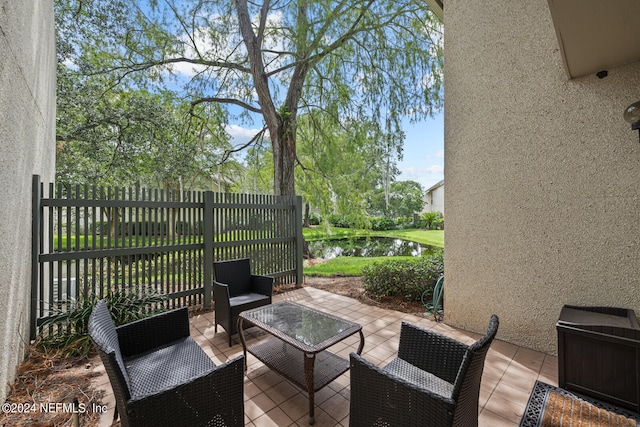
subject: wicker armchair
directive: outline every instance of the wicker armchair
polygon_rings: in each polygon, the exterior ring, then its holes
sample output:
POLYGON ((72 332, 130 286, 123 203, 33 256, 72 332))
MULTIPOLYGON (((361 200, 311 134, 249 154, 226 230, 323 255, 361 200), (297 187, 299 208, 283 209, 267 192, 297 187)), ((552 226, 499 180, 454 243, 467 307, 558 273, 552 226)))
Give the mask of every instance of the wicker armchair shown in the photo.
MULTIPOLYGON (((214 270, 215 332, 219 323, 229 335, 229 346, 232 347, 232 335, 237 334, 237 325, 238 315, 243 311, 271 304, 274 279, 270 277, 251 274, 250 260, 247 258, 234 260, 214 262, 214 270)), ((251 326, 248 322, 244 322, 245 327, 251 326)))
POLYGON ((244 378, 244 357, 240 356, 224 364, 216 366, 207 355, 189 335, 188 309, 184 308, 163 313, 115 328, 105 301, 101 300, 94 309, 89 320, 89 334, 97 348, 110 380, 116 402, 115 419, 120 416, 122 426, 232 426, 244 426, 243 382, 244 378))
POLYGON ((469 427, 478 425, 478 405, 480 385, 486 354, 498 328, 498 316, 492 315, 486 334, 470 346, 461 343, 432 331, 423 329, 406 322, 402 323, 398 357, 383 368, 379 368, 354 353, 350 354, 351 375, 350 426, 357 427, 383 426, 388 427, 420 426, 431 427, 456 426, 469 427))

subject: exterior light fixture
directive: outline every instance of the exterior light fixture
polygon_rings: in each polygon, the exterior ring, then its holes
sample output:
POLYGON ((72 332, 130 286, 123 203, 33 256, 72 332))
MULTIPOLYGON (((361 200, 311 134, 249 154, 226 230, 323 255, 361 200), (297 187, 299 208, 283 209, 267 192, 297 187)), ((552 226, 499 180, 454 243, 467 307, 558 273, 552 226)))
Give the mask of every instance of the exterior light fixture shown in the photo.
POLYGON ((639 139, 640 137, 640 100, 626 107, 624 114, 624 118, 627 122, 631 123, 631 130, 639 130, 639 139))

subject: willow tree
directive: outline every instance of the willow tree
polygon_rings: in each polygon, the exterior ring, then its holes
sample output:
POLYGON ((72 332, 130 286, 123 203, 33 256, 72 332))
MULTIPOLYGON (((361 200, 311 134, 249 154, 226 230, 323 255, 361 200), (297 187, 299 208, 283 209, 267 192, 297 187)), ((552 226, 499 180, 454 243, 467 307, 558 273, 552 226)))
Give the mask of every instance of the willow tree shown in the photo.
POLYGON ((210 102, 228 106, 231 120, 249 120, 252 116, 261 118, 263 129, 272 145, 274 169, 274 194, 294 195, 294 169, 296 162, 297 119, 302 112, 318 109, 339 119, 351 117, 376 122, 388 133, 399 132, 402 118, 421 119, 441 107, 442 59, 441 24, 424 1, 404 0, 276 0, 272 1, 222 0, 138 0, 134 2, 119 0, 57 0, 58 14, 76 50, 75 62, 84 72, 112 74, 119 84, 146 84, 151 80, 164 85, 168 78, 174 77, 173 85, 179 85, 194 106, 210 102))
POLYGON ((389 135, 384 133, 376 123, 351 119, 340 122, 334 122, 330 116, 315 113, 301 116, 298 123, 298 152, 297 157, 299 166, 296 171, 296 186, 306 201, 305 214, 305 223, 307 223, 310 205, 318 209, 325 220, 332 213, 347 215, 357 226, 365 228, 369 226, 367 219, 367 194, 384 187, 385 182, 394 179, 399 172, 396 166, 396 161, 402 158, 401 148, 404 136, 402 132, 389 135), (390 146, 396 147, 394 151, 389 151, 390 146))

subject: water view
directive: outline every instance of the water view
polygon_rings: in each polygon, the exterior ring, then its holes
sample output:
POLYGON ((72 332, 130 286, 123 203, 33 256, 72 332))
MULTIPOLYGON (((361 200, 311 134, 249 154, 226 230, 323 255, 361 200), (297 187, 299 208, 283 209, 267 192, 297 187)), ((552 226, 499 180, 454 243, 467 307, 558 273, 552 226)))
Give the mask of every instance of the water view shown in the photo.
POLYGON ((440 249, 434 246, 426 245, 401 239, 384 237, 370 237, 372 238, 342 239, 336 239, 315 241, 309 242, 310 249, 316 258, 330 259, 342 256, 367 257, 394 256, 420 256, 430 254, 440 249))

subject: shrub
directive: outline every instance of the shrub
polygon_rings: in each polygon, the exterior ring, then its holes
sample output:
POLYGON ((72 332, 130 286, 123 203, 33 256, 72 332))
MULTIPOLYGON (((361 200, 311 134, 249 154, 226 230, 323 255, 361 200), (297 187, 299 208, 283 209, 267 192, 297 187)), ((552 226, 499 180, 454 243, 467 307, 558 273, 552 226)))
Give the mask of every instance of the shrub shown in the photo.
POLYGON ((411 300, 419 301, 424 290, 433 286, 444 270, 443 251, 441 250, 430 255, 412 260, 394 260, 375 262, 363 268, 363 289, 375 297, 401 297, 411 300))
MULTIPOLYGON (((74 302, 68 301, 69 309, 64 311, 60 310, 43 324, 40 333, 40 339, 38 345, 42 348, 53 348, 60 349, 65 357, 83 356, 89 354, 92 348, 92 343, 88 333, 88 324, 90 316, 99 298, 93 295, 88 297, 83 297, 74 302)), ((167 297, 154 291, 140 292, 132 290, 114 291, 107 294, 105 298, 116 326, 124 324, 147 317, 165 310, 164 303, 167 297)))
POLYGON ((399 226, 400 225, 407 223, 413 223, 413 218, 411 217, 403 216, 399 216, 398 218, 397 216, 396 222, 399 226))
POLYGON ((96 221, 91 225, 90 226, 90 232, 94 232, 98 234, 108 234, 109 230, 108 222, 106 221, 98 222, 100 221, 96 221))
POLYGON ((309 214, 309 221, 310 225, 320 225, 322 221, 322 219, 320 215, 312 212, 312 213, 309 214))
POLYGON ((443 228, 444 220, 443 216, 441 212, 426 212, 420 220, 420 224, 421 228, 425 228, 431 230, 437 230, 443 228))
POLYGON ((329 223, 335 227, 342 228, 361 228, 364 224, 360 215, 352 214, 344 215, 346 214, 331 214, 328 219, 329 223))
MULTIPOLYGON (((136 236, 140 236, 144 235, 149 236, 168 236, 168 222, 142 221, 119 221, 116 225, 114 230, 117 237, 136 236)), ((97 222, 90 227, 90 231, 103 235, 108 235, 111 231, 111 224, 107 221, 103 221, 101 222, 97 222)), ((177 224, 177 227, 184 227, 177 224)))
POLYGON ((440 230, 444 229, 444 218, 442 217, 437 217, 431 224, 430 230, 440 230))
POLYGON ((395 226, 395 221, 388 217, 371 217, 371 226, 372 230, 379 231, 384 231, 393 229, 395 226))
POLYGON ((400 217, 397 219, 397 223, 396 228, 400 230, 407 229, 412 229, 414 228, 418 225, 414 222, 412 217, 400 217))
POLYGON ((329 224, 335 227, 344 228, 351 228, 352 225, 346 215, 338 214, 331 214, 328 218, 329 224))

